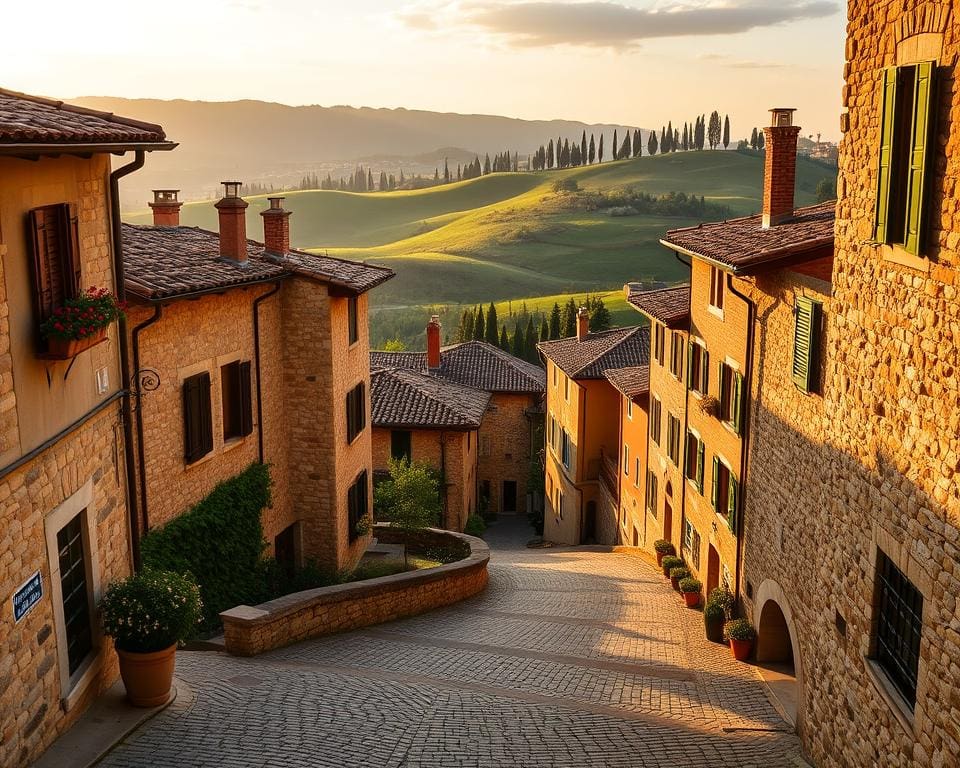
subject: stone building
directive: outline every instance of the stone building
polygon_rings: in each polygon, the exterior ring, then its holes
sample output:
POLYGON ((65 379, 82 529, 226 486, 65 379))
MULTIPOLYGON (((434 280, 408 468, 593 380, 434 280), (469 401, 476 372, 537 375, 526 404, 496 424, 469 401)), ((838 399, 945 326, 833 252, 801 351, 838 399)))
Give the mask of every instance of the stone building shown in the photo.
MULTIPOLYGON (((632 327, 597 333, 588 332, 589 316, 583 307, 578 318, 578 334, 574 337, 539 343, 538 349, 546 364, 547 386, 546 410, 545 505, 544 539, 564 544, 597 543, 613 544, 620 541, 620 482, 622 456, 621 413, 627 411, 622 392, 607 379, 607 371, 629 369, 626 375, 636 375, 648 363, 649 335, 646 328, 632 327)), ((630 381, 628 388, 631 404, 644 393, 635 391, 636 382, 630 381)))
POLYGON ((112 323, 103 342, 72 356, 54 354, 41 338, 38 326, 84 288, 107 288, 123 299, 122 269, 115 238, 119 220, 117 189, 120 178, 142 166, 145 151, 173 149, 161 127, 0 89, 0 594, 4 606, 0 619, 0 765, 27 765, 117 678, 117 667, 111 644, 101 634, 95 608, 107 584, 132 572, 131 526, 136 527, 136 508, 128 497, 130 460, 125 430, 127 363, 124 354, 124 324, 112 323), (112 172, 110 155, 134 152, 136 159, 112 172))
POLYGON ((390 459, 400 459, 429 465, 439 473, 441 485, 441 527, 462 532, 468 518, 478 510, 479 433, 491 399, 490 393, 407 368, 375 368, 371 375, 373 469, 382 476, 388 475, 390 459))
POLYGON ((246 238, 245 201, 237 195, 238 182, 226 182, 226 196, 218 202, 219 233, 179 225, 179 203, 175 189, 155 191, 153 226, 123 225, 124 262, 129 306, 130 353, 136 372, 138 407, 134 415, 139 471, 138 486, 143 531, 162 525, 203 499, 217 484, 238 474, 255 461, 270 465, 274 504, 263 513, 264 533, 276 559, 297 564, 309 559, 338 570, 351 567, 361 555, 369 538, 355 534, 355 522, 371 508, 372 478, 369 392, 368 291, 394 274, 388 269, 290 249, 290 213, 275 196, 263 213, 264 243, 246 238))
POLYGON ((545 381, 543 370, 485 342, 472 341, 441 347, 439 319, 434 315, 427 327, 427 352, 371 352, 372 367, 406 368, 490 394, 490 401, 480 427, 478 449, 478 511, 500 514, 524 513, 532 507, 542 508, 542 497, 529 486, 532 464, 539 465, 543 436, 543 402, 545 381))

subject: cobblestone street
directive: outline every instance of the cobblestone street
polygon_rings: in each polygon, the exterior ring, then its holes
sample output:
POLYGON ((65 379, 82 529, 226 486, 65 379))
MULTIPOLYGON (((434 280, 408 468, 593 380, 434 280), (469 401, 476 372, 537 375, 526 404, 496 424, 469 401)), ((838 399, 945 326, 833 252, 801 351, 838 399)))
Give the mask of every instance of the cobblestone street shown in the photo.
POLYGON ((492 551, 489 589, 482 595, 459 605, 411 619, 300 644, 247 660, 213 652, 179 653, 177 674, 192 690, 128 738, 100 764, 112 768, 184 766, 404 766, 613 766, 681 768, 806 765, 799 758, 799 742, 771 705, 751 666, 734 662, 727 648, 705 641, 700 613, 688 610, 651 565, 634 554, 574 549, 525 549, 529 528, 504 520, 487 532, 492 551))

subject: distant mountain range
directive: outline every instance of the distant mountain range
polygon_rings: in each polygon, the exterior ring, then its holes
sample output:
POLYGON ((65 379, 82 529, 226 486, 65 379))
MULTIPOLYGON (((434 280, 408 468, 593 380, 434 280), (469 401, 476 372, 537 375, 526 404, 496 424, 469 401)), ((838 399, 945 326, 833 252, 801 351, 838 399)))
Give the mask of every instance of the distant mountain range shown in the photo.
POLYGON ((380 170, 430 174, 448 156, 453 167, 473 156, 510 150, 524 156, 552 138, 579 139, 583 132, 606 135, 606 153, 609 158, 614 128, 623 133, 624 126, 560 120, 532 121, 489 115, 468 115, 415 110, 309 106, 296 107, 253 100, 227 102, 81 97, 70 102, 163 125, 169 138, 181 144, 174 152, 151 154, 144 169, 123 180, 122 201, 126 208, 144 208, 152 187, 179 187, 185 200, 217 195, 217 182, 227 178, 280 186, 297 183, 306 173, 337 178, 352 171, 358 161, 378 174, 380 170))

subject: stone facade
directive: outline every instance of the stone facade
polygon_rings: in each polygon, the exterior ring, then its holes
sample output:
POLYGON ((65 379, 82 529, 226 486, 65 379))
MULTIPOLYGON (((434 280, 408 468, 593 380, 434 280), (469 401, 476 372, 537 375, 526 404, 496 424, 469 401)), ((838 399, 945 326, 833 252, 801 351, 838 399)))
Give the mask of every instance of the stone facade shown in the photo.
POLYGON ((482 494, 488 489, 487 510, 493 513, 526 513, 528 486, 534 429, 532 419, 541 417, 530 415, 538 408, 539 396, 494 392, 482 423, 479 435, 479 461, 478 474, 482 494), (507 481, 515 483, 515 502, 513 510, 504 507, 504 485, 507 481))
POLYGON ((101 636, 93 607, 109 583, 130 573, 123 432, 120 423, 120 381, 116 328, 109 328, 107 342, 80 354, 67 375, 68 362, 38 359, 26 219, 31 208, 69 202, 75 211, 82 285, 115 288, 110 240, 109 157, 96 155, 89 159, 62 157, 31 161, 0 157, 0 593, 5 607, 0 619, 0 765, 25 765, 34 759, 53 739, 71 725, 93 699, 116 679, 117 667, 111 644, 101 636), (57 534, 67 523, 80 518, 93 648, 70 673, 60 582, 57 534), (43 588, 41 600, 16 623, 10 605, 14 592, 39 570, 43 588))

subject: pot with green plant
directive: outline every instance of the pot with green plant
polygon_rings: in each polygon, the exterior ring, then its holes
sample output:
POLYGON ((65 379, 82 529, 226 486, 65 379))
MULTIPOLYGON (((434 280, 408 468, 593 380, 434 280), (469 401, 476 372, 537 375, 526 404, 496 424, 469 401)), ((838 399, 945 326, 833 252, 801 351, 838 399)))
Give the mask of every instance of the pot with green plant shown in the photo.
POLYGON ((664 577, 669 578, 671 569, 683 566, 683 560, 675 555, 668 555, 663 557, 661 565, 664 577))
POLYGON ((669 574, 672 586, 674 590, 678 591, 680 590, 679 583, 682 580, 690 576, 690 570, 684 566, 679 566, 671 569, 669 574))
POLYGON ((705 633, 708 640, 717 643, 724 643, 724 624, 726 620, 726 614, 722 604, 708 600, 703 611, 703 616, 705 628, 705 633))
POLYGON ((726 622, 724 633, 728 639, 733 656, 739 661, 746 661, 750 656, 756 633, 751 623, 747 619, 741 618, 726 622))
POLYGON ((40 325, 41 336, 46 340, 45 357, 57 359, 71 359, 83 351, 97 344, 105 338, 107 329, 112 323, 123 315, 124 305, 106 288, 91 287, 82 291, 76 296, 66 300, 62 306, 56 308, 47 320, 40 325))
POLYGON ((191 636, 196 629, 201 617, 200 591, 191 576, 146 568, 135 574, 110 585, 101 604, 104 632, 112 637, 119 660, 120 672, 131 704, 143 707, 159 706, 168 700, 172 683, 177 645, 191 636))
POLYGON ((658 567, 662 567, 662 562, 665 556, 672 556, 676 554, 675 546, 669 541, 661 539, 654 542, 654 547, 657 557, 657 563, 658 567))
POLYGON ((713 603, 719 605, 722 609, 726 620, 732 618, 733 610, 735 599, 733 595, 726 587, 721 586, 713 589, 708 596, 708 603, 713 603))
POLYGON ((702 583, 698 580, 689 576, 679 581, 679 588, 684 597, 685 603, 688 608, 695 608, 699 606, 702 587, 702 583))

